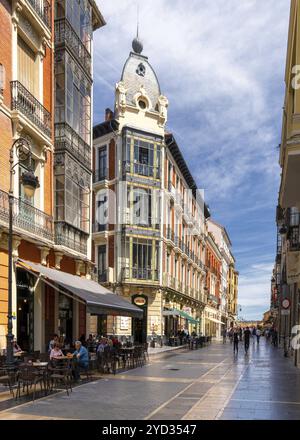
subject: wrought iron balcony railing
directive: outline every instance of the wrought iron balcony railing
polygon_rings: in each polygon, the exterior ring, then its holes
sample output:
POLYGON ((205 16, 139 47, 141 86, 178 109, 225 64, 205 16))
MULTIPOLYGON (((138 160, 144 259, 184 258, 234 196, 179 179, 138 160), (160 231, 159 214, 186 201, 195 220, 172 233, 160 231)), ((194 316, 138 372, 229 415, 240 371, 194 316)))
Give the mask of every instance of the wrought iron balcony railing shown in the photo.
POLYGON ((86 255, 87 253, 87 245, 88 235, 68 224, 64 222, 55 222, 55 242, 57 245, 61 245, 80 253, 86 255))
POLYGON ((19 111, 23 114, 36 126, 45 134, 49 137, 51 137, 51 114, 46 109, 19 81, 11 81, 11 109, 19 111))
POLYGON ((89 169, 91 169, 91 147, 86 143, 82 139, 67 123, 55 123, 55 150, 58 151, 66 150, 75 156, 77 160, 78 160, 89 169))
POLYGON ((137 162, 132 163, 130 162, 124 161, 123 164, 123 172, 124 174, 129 173, 140 175, 145 177, 149 177, 159 179, 160 177, 160 169, 157 167, 137 162))
POLYGON ((95 172, 93 174, 93 183, 98 183, 108 179, 108 169, 106 168, 102 168, 95 170, 95 172))
POLYGON ((52 28, 52 11, 50 2, 47 0, 27 0, 29 4, 30 4, 37 14, 42 20, 45 25, 51 30, 52 28))
POLYGON ((86 72, 91 76, 91 55, 81 39, 79 37, 69 22, 65 17, 61 19, 55 20, 55 45, 66 45, 73 53, 75 57, 80 63, 86 72))
POLYGON ((104 232, 109 230, 109 224, 107 223, 101 223, 95 222, 93 225, 93 233, 99 233, 104 232))
POLYGON ((123 280, 133 279, 134 280, 154 281, 158 281, 158 270, 155 270, 149 267, 149 268, 133 268, 132 267, 131 272, 129 267, 125 268, 123 268, 123 272, 122 276, 123 280))
MULTIPOLYGON (((29 203, 20 199, 13 198, 12 208, 13 210, 13 225, 22 230, 33 234, 44 239, 51 241, 54 239, 53 232, 53 218, 42 211, 39 210, 29 203)), ((9 194, 1 190, 0 191, 0 220, 1 220, 8 224, 9 218, 9 194)))

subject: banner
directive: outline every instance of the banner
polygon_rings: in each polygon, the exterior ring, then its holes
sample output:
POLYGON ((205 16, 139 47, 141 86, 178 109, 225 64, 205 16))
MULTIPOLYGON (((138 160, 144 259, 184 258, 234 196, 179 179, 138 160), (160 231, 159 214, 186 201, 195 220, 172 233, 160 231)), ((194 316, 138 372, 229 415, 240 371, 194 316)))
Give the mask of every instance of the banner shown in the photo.
POLYGON ((292 284, 300 282, 300 252, 298 251, 291 251, 287 253, 287 260, 286 264, 287 270, 287 282, 288 284, 292 284))

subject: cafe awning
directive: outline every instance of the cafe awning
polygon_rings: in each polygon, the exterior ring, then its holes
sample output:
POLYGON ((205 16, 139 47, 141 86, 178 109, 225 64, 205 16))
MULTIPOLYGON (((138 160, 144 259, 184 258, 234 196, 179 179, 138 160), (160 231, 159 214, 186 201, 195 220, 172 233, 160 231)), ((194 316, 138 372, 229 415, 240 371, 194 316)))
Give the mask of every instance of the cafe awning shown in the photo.
POLYGON ((195 319, 185 312, 181 310, 175 309, 169 309, 171 310, 167 310, 163 311, 163 316, 176 316, 181 317, 188 320, 190 323, 195 324, 199 324, 199 321, 195 319))
POLYGON ((87 308, 87 312, 96 315, 101 315, 106 314, 111 315, 136 317, 142 319, 143 311, 122 297, 112 292, 101 285, 94 281, 61 271, 53 269, 28 261, 18 259, 17 265, 28 271, 37 277, 41 277, 44 282, 64 294, 71 293, 74 300, 85 303, 87 308))

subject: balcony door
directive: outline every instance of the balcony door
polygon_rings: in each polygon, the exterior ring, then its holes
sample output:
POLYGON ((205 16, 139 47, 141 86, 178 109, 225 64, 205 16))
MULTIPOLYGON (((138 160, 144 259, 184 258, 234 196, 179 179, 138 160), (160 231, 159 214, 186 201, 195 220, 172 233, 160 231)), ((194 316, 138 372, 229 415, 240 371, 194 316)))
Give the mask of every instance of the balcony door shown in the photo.
MULTIPOLYGON (((18 35, 18 81, 34 96, 38 99, 39 89, 39 73, 38 58, 35 53, 23 39, 18 35)), ((23 98, 26 99, 26 97, 23 98)))
POLYGON ((106 178, 107 162, 107 147, 105 146, 98 149, 98 176, 99 180, 106 178))
POLYGON ((102 245, 98 247, 98 280, 101 284, 101 282, 106 282, 107 280, 106 276, 107 272, 107 270, 106 245, 102 245))

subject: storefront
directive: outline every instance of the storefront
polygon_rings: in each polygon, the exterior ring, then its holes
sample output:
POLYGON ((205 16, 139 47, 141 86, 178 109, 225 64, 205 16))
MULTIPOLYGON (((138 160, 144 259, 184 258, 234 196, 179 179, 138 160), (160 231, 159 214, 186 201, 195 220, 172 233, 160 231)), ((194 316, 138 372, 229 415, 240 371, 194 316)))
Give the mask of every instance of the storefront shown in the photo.
POLYGON ((29 351, 37 350, 44 351, 52 335, 55 331, 69 343, 83 335, 87 336, 90 331, 88 326, 90 321, 87 317, 97 317, 98 334, 105 335, 108 326, 107 322, 110 317, 113 321, 117 317, 129 317, 143 322, 144 314, 143 310, 139 307, 91 280, 53 269, 34 263, 19 259, 17 264, 18 282, 17 292, 18 296, 18 336, 19 343, 23 344, 22 349, 29 351), (36 317, 35 315, 35 307, 38 291, 41 303, 36 317), (40 340, 40 345, 35 341, 35 337, 40 340), (40 312, 44 309, 44 315, 40 312))

